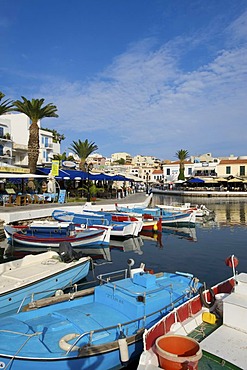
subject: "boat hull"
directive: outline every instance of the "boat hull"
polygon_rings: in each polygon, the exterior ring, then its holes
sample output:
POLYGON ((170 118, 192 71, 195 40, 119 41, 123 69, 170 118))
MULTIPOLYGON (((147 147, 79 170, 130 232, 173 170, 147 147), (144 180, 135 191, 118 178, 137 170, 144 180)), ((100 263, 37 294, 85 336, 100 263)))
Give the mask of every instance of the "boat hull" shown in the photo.
POLYGON ((60 227, 54 228, 43 227, 38 228, 34 226, 27 227, 22 230, 16 231, 16 229, 9 226, 5 226, 5 232, 9 241, 13 241, 17 244, 25 246, 36 247, 55 248, 59 248, 60 242, 69 242, 73 248, 78 248, 88 246, 98 246, 100 247, 105 246, 109 246, 110 234, 111 229, 107 228, 99 228, 95 229, 91 228, 79 231, 67 232, 67 229, 62 230, 60 227))
POLYGON ((104 370, 109 369, 117 369, 122 367, 119 339, 121 331, 127 336, 125 344, 128 348, 129 358, 133 360, 138 357, 142 349, 142 335, 145 328, 149 328, 174 307, 178 306, 188 299, 188 289, 194 293, 194 280, 191 275, 179 273, 173 274, 165 273, 157 276, 142 272, 135 274, 130 278, 112 282, 101 276, 99 280, 107 282, 95 288, 94 294, 68 302, 58 303, 53 306, 44 307, 39 310, 29 311, 8 317, 4 322, 0 320, 0 361, 12 370, 29 369, 43 370, 45 367, 50 370, 61 369, 65 370, 90 369, 104 370), (6 344, 6 338, 10 336, 12 338, 11 343, 6 344))
MULTIPOLYGON (((44 259, 40 264, 42 272, 37 264, 28 264, 16 269, 9 267, 9 270, 2 271, 0 275, 1 279, 0 286, 0 315, 10 314, 18 311, 22 307, 33 299, 39 299, 51 296, 59 289, 64 289, 81 280, 88 275, 90 264, 90 258, 86 257, 79 260, 68 263, 61 263, 65 265, 60 267, 61 262, 57 262, 55 259, 51 258, 44 259), (23 269, 27 270, 22 273, 23 269)), ((23 260, 28 259, 28 257, 38 258, 38 256, 26 256, 23 260)), ((51 252, 48 252, 43 254, 45 255, 51 252)))
POLYGON ((138 221, 130 222, 124 221, 125 222, 115 221, 111 220, 111 216, 110 213, 107 219, 104 215, 101 216, 98 214, 89 211, 82 213, 77 213, 69 212, 61 210, 53 210, 52 216, 55 220, 65 222, 71 222, 77 225, 85 225, 86 227, 91 226, 95 227, 96 226, 103 226, 103 227, 107 226, 111 228, 110 236, 117 237, 131 237, 136 236, 139 234, 142 224, 138 221))

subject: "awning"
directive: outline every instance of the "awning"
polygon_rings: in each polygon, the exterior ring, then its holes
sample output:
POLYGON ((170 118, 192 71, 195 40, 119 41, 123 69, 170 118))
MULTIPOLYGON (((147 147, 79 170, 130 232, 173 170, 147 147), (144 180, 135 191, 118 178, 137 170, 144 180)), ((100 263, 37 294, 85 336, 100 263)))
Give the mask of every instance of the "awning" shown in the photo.
POLYGON ((218 185, 218 180, 216 179, 207 179, 206 178, 205 183, 214 184, 216 184, 217 183, 218 185))
MULTIPOLYGON (((74 180, 75 178, 78 179, 87 179, 87 173, 82 171, 72 170, 67 170, 59 169, 59 175, 54 177, 58 180, 74 180)), ((38 168, 37 171, 38 174, 45 174, 48 176, 51 172, 51 168, 38 168)))
MULTIPOLYGON (((129 179, 121 175, 113 175, 113 176, 102 173, 98 174, 94 174, 78 170, 64 169, 59 169, 59 175, 54 177, 57 179, 68 180, 86 180, 88 179, 92 181, 134 181, 131 179, 129 179)), ((37 171, 38 174, 44 174, 48 176, 51 172, 51 168, 38 168, 37 171)))
POLYGON ((24 174, 16 173, 15 174, 9 173, 0 173, 0 178, 3 179, 21 179, 38 178, 47 178, 47 176, 46 174, 40 175, 42 174, 34 174, 28 173, 24 174))

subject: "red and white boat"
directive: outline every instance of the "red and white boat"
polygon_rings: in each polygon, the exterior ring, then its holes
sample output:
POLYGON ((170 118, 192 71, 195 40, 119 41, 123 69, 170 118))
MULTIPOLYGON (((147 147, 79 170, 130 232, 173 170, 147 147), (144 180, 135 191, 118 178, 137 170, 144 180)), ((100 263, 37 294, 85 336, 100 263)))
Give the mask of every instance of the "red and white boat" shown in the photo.
POLYGON ((219 283, 213 287, 207 290, 201 289, 200 294, 192 298, 183 304, 173 310, 145 332, 143 338, 144 350, 140 358, 139 363, 138 370, 157 370, 162 368, 167 370, 174 369, 225 369, 246 369, 247 357, 247 273, 241 273, 236 276, 235 269, 238 262, 235 256, 230 256, 225 262, 233 268, 233 277, 219 283))

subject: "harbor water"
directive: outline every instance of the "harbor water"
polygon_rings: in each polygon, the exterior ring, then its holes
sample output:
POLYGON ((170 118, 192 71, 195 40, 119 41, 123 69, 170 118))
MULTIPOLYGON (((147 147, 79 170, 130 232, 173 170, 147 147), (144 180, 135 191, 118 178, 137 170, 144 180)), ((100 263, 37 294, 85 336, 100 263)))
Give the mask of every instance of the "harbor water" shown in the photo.
MULTIPOLYGON (((175 204, 187 202, 194 204, 203 204, 214 212, 214 218, 209 220, 199 217, 195 227, 163 227, 162 234, 153 234, 149 232, 136 238, 132 238, 125 240, 112 240, 109 248, 90 250, 85 251, 91 253, 94 258, 96 275, 103 273, 127 268, 128 259, 134 259, 137 268, 141 263, 145 263, 147 269, 151 269, 155 272, 162 271, 179 271, 191 273, 210 286, 230 276, 232 270, 223 263, 229 255, 233 254, 240 260, 237 270, 242 271, 246 270, 247 262, 247 198, 188 198, 184 199, 178 196, 168 196, 154 194, 152 201, 152 206, 159 204, 175 204)), ((28 249, 7 245, 6 241, 2 241, 1 246, 0 262, 4 262, 10 259, 21 258, 24 254, 36 252, 37 249, 28 249)))
MULTIPOLYGON (((109 248, 91 250, 90 252, 94 259, 94 274, 98 275, 102 273, 125 269, 129 259, 133 259, 135 263, 134 267, 138 267, 141 263, 145 263, 147 269, 151 269, 155 272, 163 271, 172 272, 177 271, 190 273, 199 278, 200 282, 206 282, 208 287, 231 276, 233 270, 225 264, 225 259, 232 254, 238 258, 239 262, 236 270, 240 272, 246 271, 247 261, 247 198, 188 198, 184 199, 178 196, 168 196, 154 194, 152 201, 152 206, 159 204, 169 204, 189 202, 193 204, 203 204, 214 212, 214 218, 208 219, 197 217, 196 227, 163 227, 162 234, 147 233, 138 237, 125 240, 111 240, 109 248)), ((14 246, 7 245, 6 241, 2 241, 1 246, 0 262, 2 263, 11 259, 21 258, 26 254, 36 252, 30 249, 25 251, 14 246)), ((135 369, 137 364, 131 364, 126 369, 135 369)), ((94 279, 92 270, 88 277, 89 281, 94 279)))

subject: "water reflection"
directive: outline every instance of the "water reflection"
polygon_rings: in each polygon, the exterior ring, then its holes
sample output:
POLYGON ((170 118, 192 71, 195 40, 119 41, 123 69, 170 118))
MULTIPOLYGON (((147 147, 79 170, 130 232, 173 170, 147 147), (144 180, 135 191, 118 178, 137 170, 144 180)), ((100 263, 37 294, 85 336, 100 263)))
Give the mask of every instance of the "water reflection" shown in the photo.
POLYGON ((185 239, 189 241, 195 242, 197 241, 196 230, 194 227, 190 228, 191 227, 163 227, 162 229, 162 233, 167 234, 171 234, 176 236, 181 239, 185 239))
POLYGON ((123 240, 117 240, 111 239, 110 242, 110 249, 117 249, 124 252, 129 252, 131 251, 140 255, 143 254, 141 248, 143 245, 143 241, 141 237, 140 236, 138 237, 125 239, 123 240))
POLYGON ((145 240, 154 242, 157 247, 159 248, 163 248, 162 233, 158 232, 152 232, 144 230, 140 232, 140 234, 143 240, 145 241, 145 240))
MULTIPOLYGON (((46 248, 40 248, 36 247, 34 248, 22 246, 18 246, 7 242, 7 240, 5 240, 0 243, 1 244, 0 253, 0 262, 4 262, 8 261, 22 258, 29 254, 36 254, 45 252, 49 249, 46 248)), ((79 249, 81 248, 74 248, 75 251, 79 253, 83 252, 83 256, 90 256, 94 260, 104 260, 108 262, 112 262, 110 246, 102 248, 92 248, 94 247, 79 249)), ((55 251, 58 251, 58 248, 54 248, 55 251)))
MULTIPOLYGON (((107 262, 112 262, 111 250, 115 249, 119 250, 123 252, 133 252, 139 255, 143 254, 141 248, 143 245, 143 241, 140 235, 139 237, 125 239, 119 240, 110 240, 110 244, 108 247, 98 248, 89 247, 79 248, 73 248, 77 252, 83 253, 83 256, 90 256, 94 260, 99 260, 103 259, 107 262)), ((40 248, 36 247, 34 248, 21 246, 6 242, 8 240, 4 240, 1 244, 0 262, 4 262, 8 260, 20 259, 29 254, 36 254, 46 252, 48 248, 40 248)), ((56 247, 54 250, 58 250, 56 247)))
MULTIPOLYGON (((240 225, 247 226, 247 196, 244 198, 219 198, 193 197, 167 196, 155 194, 152 201, 152 205, 159 204, 179 204, 187 202, 193 204, 191 205, 199 204, 199 205, 203 204, 210 210, 214 211, 215 217, 212 223, 210 219, 209 225, 214 226, 236 225, 240 225)), ((201 224, 203 223, 207 223, 207 219, 197 217, 197 222, 201 224)))

